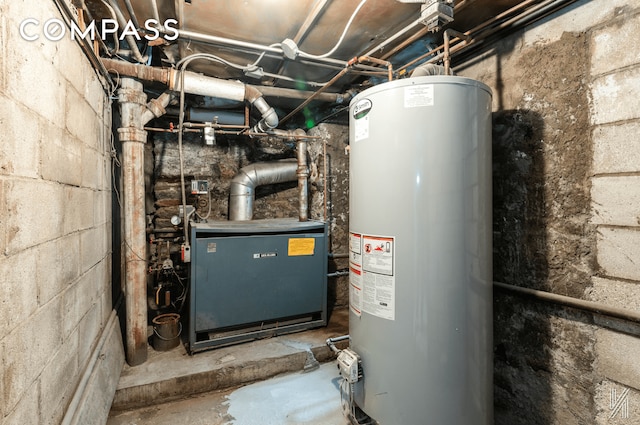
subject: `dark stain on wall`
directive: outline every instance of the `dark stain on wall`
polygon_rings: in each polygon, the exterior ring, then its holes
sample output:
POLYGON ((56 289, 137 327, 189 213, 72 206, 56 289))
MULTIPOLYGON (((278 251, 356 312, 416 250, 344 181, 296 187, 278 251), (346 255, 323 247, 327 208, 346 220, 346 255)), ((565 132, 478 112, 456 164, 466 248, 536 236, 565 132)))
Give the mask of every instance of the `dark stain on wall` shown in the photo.
MULTIPOLYGON (((509 73, 509 84, 502 85, 511 98, 521 99, 516 109, 494 112, 493 146, 494 150, 494 280, 581 298, 589 287, 595 268, 595 232, 590 222, 590 175, 592 158, 591 133, 588 112, 588 44, 585 35, 565 33, 559 41, 551 44, 530 47, 517 53, 515 68, 503 67, 503 74, 509 73)), ((494 299, 495 423, 505 425, 590 424, 594 415, 592 373, 593 341, 589 315, 551 305, 544 305, 497 291, 494 299)))

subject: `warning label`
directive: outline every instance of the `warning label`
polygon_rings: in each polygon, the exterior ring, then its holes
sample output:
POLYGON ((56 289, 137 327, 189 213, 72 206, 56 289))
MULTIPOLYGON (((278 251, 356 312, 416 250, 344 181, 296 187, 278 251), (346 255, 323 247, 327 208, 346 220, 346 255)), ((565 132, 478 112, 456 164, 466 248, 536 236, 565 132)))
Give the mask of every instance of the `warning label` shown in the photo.
POLYGON ((368 236, 362 236, 364 251, 363 259, 362 263, 364 271, 393 276, 393 246, 394 242, 393 238, 368 236))
POLYGON ((288 241, 288 256, 301 256, 314 255, 315 245, 315 238, 290 238, 288 241))
POLYGON ((350 308, 354 313, 359 315, 364 312, 389 320, 395 320, 395 285, 394 262, 395 237, 364 235, 350 232, 350 308))

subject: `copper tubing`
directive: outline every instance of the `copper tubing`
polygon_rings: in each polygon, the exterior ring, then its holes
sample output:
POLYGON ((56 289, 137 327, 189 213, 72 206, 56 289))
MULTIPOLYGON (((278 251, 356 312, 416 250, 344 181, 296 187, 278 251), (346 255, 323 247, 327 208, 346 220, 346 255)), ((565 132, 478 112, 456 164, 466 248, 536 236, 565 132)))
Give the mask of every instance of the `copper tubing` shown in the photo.
POLYGON ((448 29, 444 31, 444 65, 445 75, 450 75, 450 61, 451 57, 450 50, 450 36, 453 35, 463 40, 465 44, 472 39, 467 35, 452 29, 448 29))
POLYGON ((390 62, 380 59, 374 57, 366 56, 361 56, 359 57, 358 58, 358 63, 367 62, 369 62, 381 65, 386 66, 388 71, 388 80, 391 81, 393 80, 393 71, 391 62, 390 62))
MULTIPOLYGON (((528 6, 533 3, 539 2, 539 0, 526 0, 521 3, 511 8, 504 12, 464 33, 466 35, 476 33, 497 22, 501 19, 528 6)), ((399 72, 405 70, 411 66, 436 53, 444 48, 444 44, 443 44, 416 58, 402 66, 397 71, 399 72)), ((432 62, 440 59, 441 55, 436 58, 431 59, 432 62)), ((484 37, 473 37, 478 41, 484 37)), ((454 45, 454 52, 458 50, 454 45)))
POLYGON ((316 97, 327 89, 343 76, 349 72, 353 65, 357 63, 357 56, 348 61, 347 66, 344 68, 337 74, 328 82, 323 86, 315 92, 281 120, 280 121, 280 125, 284 124, 287 121, 301 110, 308 104, 316 98, 316 97))

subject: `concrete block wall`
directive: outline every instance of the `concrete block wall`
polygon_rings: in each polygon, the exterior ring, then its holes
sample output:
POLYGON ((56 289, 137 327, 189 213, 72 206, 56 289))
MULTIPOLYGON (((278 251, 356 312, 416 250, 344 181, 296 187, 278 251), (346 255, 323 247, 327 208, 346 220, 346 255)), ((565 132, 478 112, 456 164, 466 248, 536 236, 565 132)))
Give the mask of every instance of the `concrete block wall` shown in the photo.
MULTIPOLYGON (((92 363, 99 371, 102 366, 108 368, 107 378, 98 381, 103 388, 98 389, 110 401, 124 360, 118 327, 111 326, 109 335, 102 334, 112 313, 111 282, 111 107, 104 80, 96 74, 80 47, 67 36, 59 41, 49 41, 41 34, 37 41, 24 41, 19 32, 19 25, 26 18, 38 19, 41 27, 29 27, 32 34, 42 30, 42 24, 50 18, 62 19, 53 1, 39 2, 19 0, 0 3, 0 209, 0 285, 3 295, 0 299, 0 424, 57 424, 61 422, 96 349, 102 335, 108 342, 101 345, 107 357, 92 363)), ((85 415, 83 423, 105 423, 106 412, 85 415)), ((105 410, 103 401, 94 411, 105 410)), ((92 410, 91 401, 85 407, 92 410)))
MULTIPOLYGON (((640 312, 640 135, 640 109, 637 104, 640 93, 640 46, 632 40, 640 38, 640 4, 632 0, 580 0, 564 10, 533 25, 485 50, 480 60, 457 66, 457 73, 488 83, 494 90, 494 267, 496 280, 595 301, 640 312)), ((637 326, 566 308, 532 302, 497 291, 495 299, 495 380, 496 424, 605 424, 640 423, 640 375, 637 358, 640 340, 637 326)))
MULTIPOLYGON (((592 58, 589 77, 591 81, 591 117, 594 151, 592 186, 592 221, 597 227, 597 259, 599 268, 593 280, 591 299, 635 311, 640 311, 640 191, 640 150, 637 145, 640 138, 640 109, 637 104, 640 92, 640 45, 631 41, 640 38, 640 3, 629 1, 618 4, 608 16, 590 29, 592 58)), ((640 342, 640 336, 610 329, 605 326, 596 331, 595 360, 594 367, 601 400, 596 399, 597 424, 627 423, 640 421, 640 368, 637 358, 640 342)), ((606 320, 596 317, 596 323, 606 325, 606 320)))

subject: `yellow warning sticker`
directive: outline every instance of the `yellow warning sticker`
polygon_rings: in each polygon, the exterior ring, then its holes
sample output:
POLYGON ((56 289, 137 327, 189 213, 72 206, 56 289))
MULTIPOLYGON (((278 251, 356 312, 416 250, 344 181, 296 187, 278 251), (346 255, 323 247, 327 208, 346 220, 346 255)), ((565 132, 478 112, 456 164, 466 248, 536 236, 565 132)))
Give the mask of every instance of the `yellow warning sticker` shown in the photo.
POLYGON ((315 243, 315 238, 290 238, 288 241, 288 256, 299 256, 314 255, 315 243))

